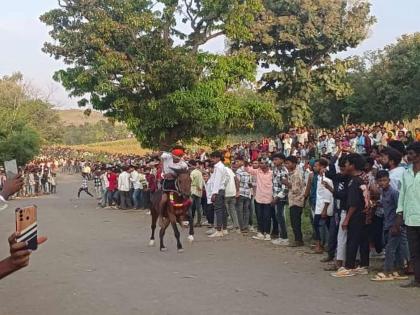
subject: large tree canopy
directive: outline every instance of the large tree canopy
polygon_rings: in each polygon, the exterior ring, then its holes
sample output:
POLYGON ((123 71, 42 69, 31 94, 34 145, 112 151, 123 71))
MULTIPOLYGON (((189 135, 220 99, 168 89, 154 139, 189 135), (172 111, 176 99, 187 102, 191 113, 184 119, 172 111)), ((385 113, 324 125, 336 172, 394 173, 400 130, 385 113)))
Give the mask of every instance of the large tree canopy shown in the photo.
POLYGON ((199 51, 199 47, 214 38, 223 35, 236 40, 250 40, 253 36, 249 29, 263 8, 261 1, 257 0, 163 0, 159 1, 137 0, 59 0, 59 8, 48 12, 41 17, 42 21, 52 28, 50 34, 54 42, 45 44, 44 51, 65 62, 68 67, 55 73, 55 77, 73 96, 82 97, 78 105, 92 104, 95 109, 105 111, 107 115, 125 122, 146 147, 166 147, 180 140, 187 142, 197 138, 205 140, 228 133, 238 127, 252 126, 252 122, 258 118, 273 120, 278 118, 270 98, 262 97, 248 101, 237 91, 245 85, 254 82, 256 74, 255 56, 245 48, 227 56, 211 54, 199 51))
POLYGON ((317 125, 326 126, 336 125, 341 121, 339 117, 344 117, 353 122, 364 122, 371 123, 383 121, 393 121, 416 118, 420 113, 420 32, 410 35, 406 35, 400 38, 397 43, 388 46, 381 50, 366 53, 363 58, 358 58, 347 80, 354 93, 340 101, 329 99, 321 99, 314 104, 315 110, 324 114, 316 119, 317 125))
POLYGON ((334 59, 333 55, 357 46, 367 36, 369 28, 375 20, 370 14, 370 5, 367 1, 349 0, 264 0, 264 9, 259 15, 251 29, 252 35, 250 40, 238 40, 234 43, 233 48, 249 47, 257 54, 258 62, 266 71, 261 80, 263 84, 263 90, 270 90, 276 93, 280 109, 288 119, 290 123, 298 126, 310 122, 312 118, 311 103, 319 96, 341 99, 350 94, 351 90, 349 85, 346 81, 347 71, 351 65, 349 60, 334 59))

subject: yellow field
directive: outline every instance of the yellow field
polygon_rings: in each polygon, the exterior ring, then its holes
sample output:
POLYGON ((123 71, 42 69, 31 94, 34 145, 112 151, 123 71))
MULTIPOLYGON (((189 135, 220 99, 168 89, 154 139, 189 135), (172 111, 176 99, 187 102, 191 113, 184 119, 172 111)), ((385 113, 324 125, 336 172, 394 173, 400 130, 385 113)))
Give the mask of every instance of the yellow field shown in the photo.
POLYGON ((72 146, 72 148, 77 149, 83 150, 94 153, 117 154, 132 155, 130 154, 139 155, 144 155, 152 151, 145 149, 141 148, 141 147, 137 140, 133 138, 133 139, 120 140, 108 142, 103 142, 84 145, 80 145, 72 146))

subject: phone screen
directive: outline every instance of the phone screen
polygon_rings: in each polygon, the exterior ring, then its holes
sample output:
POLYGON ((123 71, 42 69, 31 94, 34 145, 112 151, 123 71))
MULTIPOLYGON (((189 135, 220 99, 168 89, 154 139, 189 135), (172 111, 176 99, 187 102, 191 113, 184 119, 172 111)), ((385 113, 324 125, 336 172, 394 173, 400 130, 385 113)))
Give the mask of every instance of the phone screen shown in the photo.
POLYGON ((12 160, 8 161, 5 161, 4 164, 6 173, 6 177, 9 179, 15 177, 18 173, 17 163, 16 160, 12 160))

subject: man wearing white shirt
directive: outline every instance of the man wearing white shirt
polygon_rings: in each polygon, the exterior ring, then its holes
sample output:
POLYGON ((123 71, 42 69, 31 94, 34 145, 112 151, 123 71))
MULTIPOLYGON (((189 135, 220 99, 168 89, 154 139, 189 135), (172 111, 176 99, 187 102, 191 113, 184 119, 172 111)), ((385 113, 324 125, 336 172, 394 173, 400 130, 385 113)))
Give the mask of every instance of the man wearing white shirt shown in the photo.
POLYGON ((209 236, 210 238, 221 237, 227 234, 227 213, 225 203, 225 192, 227 180, 226 172, 226 168, 222 162, 222 154, 219 150, 211 154, 211 159, 213 163, 214 167, 214 171, 210 179, 212 183, 212 191, 210 192, 211 196, 211 201, 214 205, 214 209, 216 218, 216 232, 209 236))
MULTIPOLYGON (((102 198, 101 205, 103 208, 106 207, 108 199, 108 194, 109 182, 107 177, 107 173, 105 168, 103 168, 102 171, 102 173, 100 177, 102 184, 102 190, 103 188, 102 194, 102 198)), ((112 205, 107 205, 110 206, 112 205)))
POLYGON ((134 166, 130 166, 130 182, 132 183, 133 187, 133 193, 132 197, 134 204, 134 208, 139 210, 140 206, 141 190, 143 189, 143 185, 141 183, 140 179, 140 175, 134 166))
POLYGON ((327 178, 325 175, 326 170, 328 166, 328 161, 324 159, 321 159, 315 162, 314 171, 319 174, 318 179, 316 194, 316 202, 314 219, 315 241, 316 242, 315 253, 323 254, 323 247, 321 244, 321 227, 325 224, 329 227, 329 221, 333 213, 333 196, 332 192, 325 187, 327 185, 333 188, 333 183, 331 179, 327 178))
POLYGON ((131 202, 129 194, 130 188, 130 175, 127 171, 128 167, 124 166, 121 173, 118 178, 118 189, 120 193, 120 208, 124 210, 128 208, 131 208, 131 202))
POLYGON ((390 147, 388 147, 383 149, 380 153, 380 159, 381 163, 384 168, 389 170, 389 175, 391 187, 400 192, 401 187, 401 183, 403 174, 405 171, 405 167, 399 166, 402 160, 402 154, 398 151, 390 147))
POLYGON ((238 217, 236 210, 236 188, 235 175, 231 168, 227 167, 226 168, 226 174, 227 180, 225 194, 225 202, 227 211, 231 219, 232 219, 233 227, 236 231, 236 232, 240 233, 238 217))

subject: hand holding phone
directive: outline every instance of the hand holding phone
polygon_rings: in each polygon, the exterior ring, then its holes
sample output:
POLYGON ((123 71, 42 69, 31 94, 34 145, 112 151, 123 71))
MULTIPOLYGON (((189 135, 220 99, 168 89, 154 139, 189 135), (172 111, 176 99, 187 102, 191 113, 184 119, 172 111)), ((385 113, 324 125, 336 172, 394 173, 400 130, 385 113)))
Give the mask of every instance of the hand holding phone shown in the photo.
POLYGON ((8 179, 4 182, 3 189, 1 192, 1 194, 4 198, 6 200, 11 196, 22 189, 24 183, 23 179, 21 175, 17 175, 12 178, 6 178, 8 179))
POLYGON ((17 243, 26 242, 27 244, 27 249, 32 250, 36 250, 38 246, 37 231, 37 207, 34 205, 30 206, 21 208, 17 208, 15 213, 16 215, 16 236, 17 234, 16 241, 17 243))
POLYGON ((13 178, 18 175, 18 171, 17 164, 16 160, 11 160, 9 161, 5 161, 4 164, 6 175, 7 178, 9 179, 13 178))

